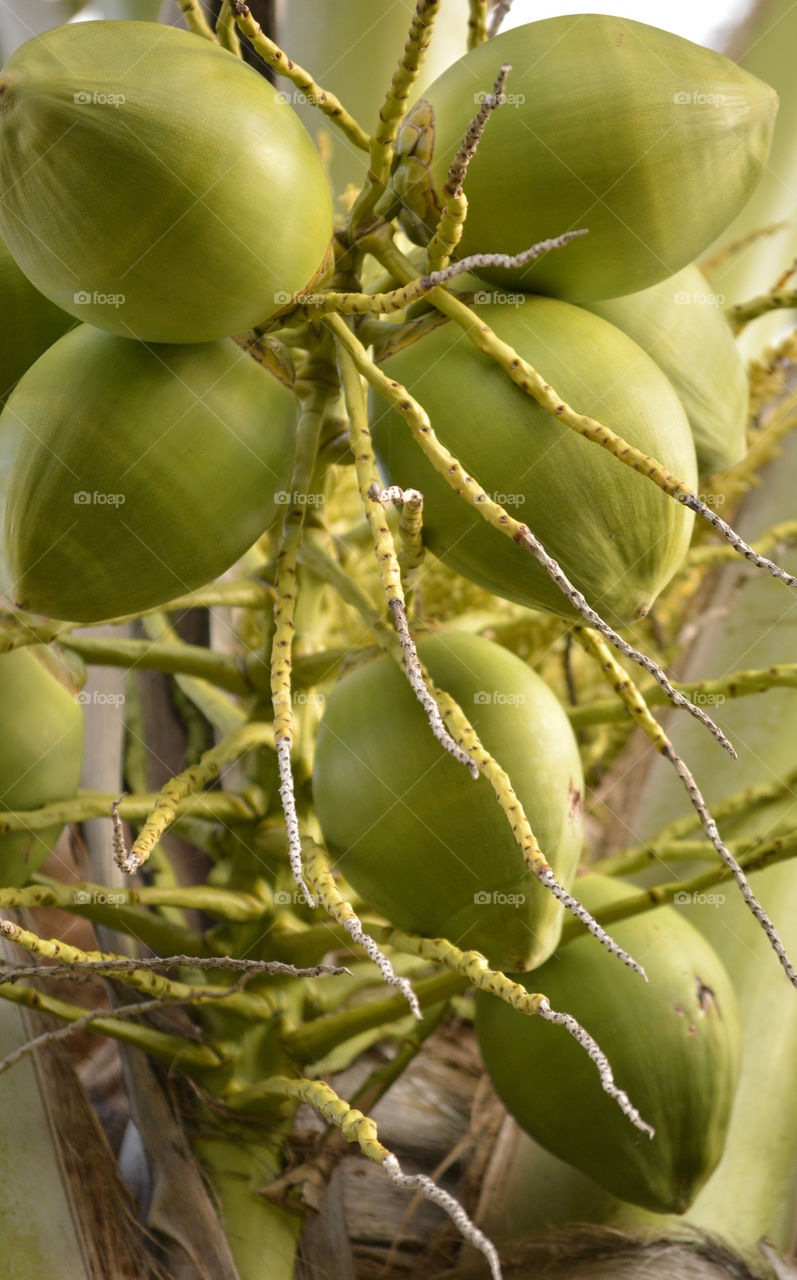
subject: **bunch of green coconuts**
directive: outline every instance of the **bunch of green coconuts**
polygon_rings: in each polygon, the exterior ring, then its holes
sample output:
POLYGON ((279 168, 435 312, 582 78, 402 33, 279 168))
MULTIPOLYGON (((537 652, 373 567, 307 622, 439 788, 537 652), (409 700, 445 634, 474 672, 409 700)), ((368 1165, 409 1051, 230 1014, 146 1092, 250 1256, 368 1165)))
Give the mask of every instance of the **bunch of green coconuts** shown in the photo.
MULTIPOLYGON (((18 606, 49 618, 90 623, 148 610, 219 577, 276 521, 291 469, 298 408, 289 381, 233 339, 276 321, 293 299, 323 292, 333 270, 333 204, 319 155, 287 100, 227 50, 181 30, 134 22, 86 22, 57 28, 19 48, 0 76, 0 290, 5 301, 0 435, 14 453, 4 536, 18 606)), ((482 43, 449 68, 409 111, 401 127, 385 208, 419 247, 432 238, 444 203, 446 174, 473 117, 503 63, 512 66, 507 102, 491 116, 467 174, 468 213, 458 255, 516 254, 536 242, 579 228, 589 233, 518 268, 480 267, 466 282, 475 314, 549 380, 561 395, 690 484, 743 456, 748 383, 730 331, 694 261, 746 203, 767 159, 776 109, 774 91, 718 54, 634 21, 591 15, 534 22, 482 43)), ((738 1069, 740 1032, 732 985, 708 942, 668 909, 618 926, 617 937, 630 952, 661 939, 646 987, 586 938, 557 952, 563 908, 533 877, 484 777, 474 784, 431 736, 422 710, 396 663, 381 656, 346 673, 329 696, 316 743, 312 795, 321 832, 347 880, 369 905, 402 930, 455 940, 577 1015, 612 1060, 618 1081, 657 1129, 653 1144, 635 1132, 600 1088, 584 1055, 562 1032, 481 994, 476 1019, 485 1060, 504 1103, 537 1139, 626 1199, 663 1211, 684 1209, 720 1158, 738 1069)), ((536 534, 576 587, 613 627, 641 618, 685 558, 694 516, 643 478, 559 424, 441 314, 427 311, 375 358, 426 408, 438 438, 489 493, 512 494, 536 534)), ((575 737, 552 691, 518 658, 489 639, 446 631, 420 641, 419 653, 434 681, 464 705, 483 743, 508 774, 560 884, 573 885, 581 853, 583 780, 575 737)), ((572 607, 541 567, 459 500, 420 450, 398 412, 372 397, 370 427, 385 482, 424 493, 424 544, 458 574, 510 601, 572 618, 572 607)), ((36 742, 21 730, 1 761, 5 807, 30 808, 74 793, 80 769, 80 705, 35 648, 0 657, 0 696, 7 724, 36 723, 36 742)), ((23 883, 58 835, 47 830, 23 848, 18 835, 1 836, 2 883, 23 883)), ((578 881, 579 896, 594 910, 628 890, 595 875, 578 881)))

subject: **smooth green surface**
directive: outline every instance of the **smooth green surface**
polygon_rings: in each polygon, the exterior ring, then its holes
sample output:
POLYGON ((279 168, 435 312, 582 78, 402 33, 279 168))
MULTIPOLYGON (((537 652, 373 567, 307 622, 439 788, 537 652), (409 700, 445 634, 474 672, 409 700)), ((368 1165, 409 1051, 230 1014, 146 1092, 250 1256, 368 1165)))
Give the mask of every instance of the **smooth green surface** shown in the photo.
POLYGON ((213 344, 145 346, 86 326, 74 330, 49 349, 21 381, 0 418, 0 433, 21 441, 12 473, 6 520, 7 553, 15 574, 14 596, 19 604, 37 613, 80 621, 98 621, 154 606, 208 582, 226 570, 269 526, 280 509, 274 495, 285 487, 291 468, 295 414, 293 395, 231 340, 213 344))
POLYGON ((120 334, 154 342, 202 342, 238 333, 269 317, 312 280, 326 254, 332 231, 331 202, 326 179, 312 142, 290 106, 262 76, 219 47, 185 31, 152 23, 99 21, 59 27, 20 47, 0 76, 0 228, 22 270, 47 297, 79 319, 120 334))
MULTIPOLYGON (((79 695, 74 688, 58 679, 51 669, 54 659, 38 645, 0 654, 0 809, 25 810, 37 808, 49 802, 68 799, 76 793, 81 775, 83 740, 83 718, 79 695)), ((57 826, 39 831, 23 831, 0 834, 0 886, 11 887, 24 884, 46 859, 63 829, 57 826)))
POLYGON ((745 364, 723 311, 725 296, 716 292, 697 267, 692 264, 674 276, 640 293, 589 304, 587 308, 622 330, 647 352, 669 378, 686 412, 693 433, 699 472, 705 475, 734 466, 745 454, 749 391, 745 364))
MULTIPOLYGON (((541 240, 577 228, 589 228, 589 236, 516 271, 496 267, 479 274, 503 284, 574 299, 603 298, 639 291, 674 273, 692 261, 734 217, 753 190, 767 159, 777 101, 774 91, 724 57, 667 32, 623 18, 589 14, 552 18, 512 30, 472 51, 440 77, 424 95, 435 111, 431 179, 439 199, 448 169, 482 97, 491 92, 501 64, 510 63, 506 103, 490 119, 467 176, 468 216, 459 250, 462 255, 480 252, 518 253, 541 240)), ((396 185, 406 200, 420 201, 420 190, 406 191, 406 184, 424 180, 424 171, 397 172, 396 185)), ((435 211, 429 203, 412 233, 421 240, 434 229, 435 211)), ((405 149, 414 143, 411 117, 402 134, 405 149)))
MULTIPOLYGON (((794 50, 797 39, 797 10, 791 0, 769 0, 756 6, 755 15, 737 35, 731 35, 735 55, 746 70, 772 84, 779 94, 780 104, 771 154, 761 181, 738 216, 707 251, 707 260, 720 253, 726 255, 711 271, 712 287, 726 296, 728 305, 744 301, 772 288, 797 257, 797 85, 794 69, 794 50)), ((743 332, 739 342, 747 355, 758 356, 794 323, 795 313, 775 312, 750 324, 743 332)), ((786 287, 794 287, 793 277, 786 287)))
POLYGON ((43 352, 76 323, 73 317, 54 305, 34 288, 16 264, 4 242, 0 239, 0 406, 4 403, 18 380, 43 352))
MULTIPOLYGON (((615 1079, 656 1132, 652 1140, 632 1127, 615 1102, 602 1091, 595 1066, 566 1030, 518 1012, 492 995, 477 993, 477 1029, 483 1058, 499 1096, 517 1120, 539 1143, 620 1197, 658 1212, 684 1212, 716 1165, 723 1150, 739 1068, 741 1031, 735 994, 724 966, 704 938, 670 907, 615 924, 610 932, 645 967, 650 983, 646 984, 589 936, 567 945, 529 978, 519 978, 529 990, 545 992, 554 1008, 572 1014, 595 1039, 611 1062, 615 1079)), ((631 887, 593 875, 577 881, 578 896, 590 911, 634 893, 631 887)))
MULTIPOLYGON (((397 927, 429 936, 445 936, 459 948, 481 950, 494 966, 526 969, 545 960, 559 939, 562 907, 531 875, 487 778, 474 779, 433 737, 424 713, 399 666, 386 656, 354 670, 337 685, 329 696, 317 738, 313 788, 316 811, 326 842, 344 876, 367 901, 397 927)), ((521 660, 484 638, 452 632, 423 639, 418 650, 434 681, 458 701, 486 747, 508 774, 544 853, 562 884, 569 887, 577 866, 582 840, 581 800, 583 784, 576 742, 562 709, 546 685, 521 660)))
MULTIPOLYGON (((495 362, 473 348, 459 327, 449 321, 383 362, 384 372, 406 385, 428 412, 436 434, 476 480, 518 520, 526 523, 591 605, 612 625, 624 625, 644 614, 686 555, 693 517, 648 480, 555 419, 513 384, 495 362)), ((687 418, 670 383, 647 355, 620 331, 583 309, 551 299, 516 294, 517 305, 494 303, 475 306, 475 312, 537 369, 575 410, 592 416, 656 459, 692 488, 697 484, 694 448, 687 418)), ((372 434, 382 470, 389 483, 420 489, 424 496, 424 539, 431 550, 457 572, 504 598, 574 618, 575 610, 537 562, 461 500, 428 462, 399 414, 371 395, 372 434)))

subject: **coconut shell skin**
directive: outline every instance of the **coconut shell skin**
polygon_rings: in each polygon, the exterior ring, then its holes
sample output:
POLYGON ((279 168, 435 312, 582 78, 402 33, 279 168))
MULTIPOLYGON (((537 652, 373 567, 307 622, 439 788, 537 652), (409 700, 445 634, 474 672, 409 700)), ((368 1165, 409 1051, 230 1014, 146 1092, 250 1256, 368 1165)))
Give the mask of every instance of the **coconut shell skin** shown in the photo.
POLYGON ((19 379, 43 352, 76 323, 73 317, 54 305, 33 287, 17 265, 4 242, 0 238, 0 408, 19 379))
MULTIPOLYGON (((645 478, 558 421, 510 381, 497 364, 470 345, 457 325, 447 322, 383 360, 383 372, 403 383, 429 414, 434 432, 465 468, 512 516, 528 525, 587 600, 612 626, 625 625, 646 613, 687 552, 694 517, 645 478)), ((557 300, 518 294, 515 304, 478 304, 473 311, 544 376, 573 408, 596 419, 660 462, 692 488, 697 480, 694 446, 685 413, 664 373, 625 334, 585 310, 557 300)), ((372 432, 380 466, 388 483, 420 489, 424 496, 423 527, 426 546, 452 569, 490 591, 521 604, 575 618, 575 610, 532 556, 484 521, 476 509, 459 498, 427 460, 400 415, 372 395, 372 432)))
POLYGON ((25 608, 51 617, 90 622, 145 610, 210 581, 229 568, 272 523, 279 508, 274 495, 286 486, 292 461, 295 408, 293 393, 231 341, 187 346, 141 344, 83 325, 70 332, 43 355, 21 380, 0 417, 0 436, 7 432, 17 443, 6 513, 6 550, 15 579, 15 599, 25 608))
MULTIPOLYGON (((23 811, 38 808, 50 802, 69 799, 76 793, 81 776, 83 741, 83 718, 80 696, 64 677, 59 678, 54 658, 40 646, 30 646, 0 655, 0 808, 23 811)), ((61 825, 34 831, 14 831, 0 834, 0 887, 20 887, 44 863, 62 831, 61 825)))
MULTIPOLYGON (((555 947, 561 930, 562 906, 532 875, 486 777, 476 780, 438 744, 402 670, 385 656, 355 669, 341 680, 329 696, 318 733, 313 779, 314 804, 324 838, 341 872, 360 895, 395 926, 416 934, 446 937, 460 948, 480 950, 494 966, 527 969, 541 963, 555 947)), ((547 686, 517 657, 482 637, 450 632, 422 639, 417 648, 435 683, 457 699, 486 747, 508 773, 544 853, 562 884, 569 886, 575 874, 582 841, 582 775, 577 746, 565 714, 547 686)))
POLYGON ((508 286, 578 301, 637 292, 677 272, 699 255, 741 209, 759 179, 769 152, 778 98, 774 90, 721 55, 662 30, 623 18, 590 14, 552 18, 513 29, 471 50, 433 83, 406 118, 398 143, 400 154, 392 186, 403 207, 402 222, 411 237, 424 244, 434 231, 448 169, 484 96, 490 94, 502 63, 511 64, 504 105, 491 116, 467 175, 468 214, 458 252, 461 257, 476 253, 518 253, 541 240, 584 227, 590 234, 517 270, 495 267, 478 271, 484 278, 508 286))
POLYGON ((699 472, 705 476, 728 468, 745 456, 749 387, 744 361, 722 310, 722 297, 715 294, 709 282, 696 266, 691 265, 673 277, 639 293, 589 304, 587 308, 622 330, 647 352, 669 378, 688 416, 695 444, 699 472))
POLYGON ((152 23, 101 20, 58 27, 22 45, 0 75, 0 228, 16 261, 37 289, 75 318, 123 335, 153 342, 204 342, 242 332, 272 315, 316 276, 329 247, 332 231, 331 199, 325 174, 310 138, 293 111, 264 78, 225 50, 185 31, 152 23))
MULTIPOLYGON (((533 976, 516 978, 529 990, 546 993, 553 1008, 571 1013, 594 1038, 609 1059, 617 1083, 656 1132, 652 1140, 635 1129, 601 1088, 595 1065, 565 1029, 520 1013, 494 996, 477 993, 476 1026, 483 1059, 499 1097, 520 1125, 542 1146, 582 1171, 617 1197, 655 1212, 684 1213, 719 1161, 724 1146, 738 1075, 741 1050, 741 1026, 733 985, 719 957, 703 936, 672 908, 662 908, 609 925, 613 937, 646 967, 648 985, 587 936, 558 950, 533 976)), ((591 912, 635 894, 635 889, 598 874, 578 879, 573 891, 591 912)))

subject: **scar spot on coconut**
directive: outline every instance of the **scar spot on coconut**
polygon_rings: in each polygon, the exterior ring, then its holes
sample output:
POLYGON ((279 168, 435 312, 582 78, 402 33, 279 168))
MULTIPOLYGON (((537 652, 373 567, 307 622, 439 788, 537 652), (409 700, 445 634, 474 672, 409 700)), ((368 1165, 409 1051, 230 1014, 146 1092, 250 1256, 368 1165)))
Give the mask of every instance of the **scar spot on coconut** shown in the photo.
POLYGON ((708 1012, 713 1010, 718 1012, 718 1007, 715 995, 712 989, 698 976, 696 980, 698 1004, 702 1012, 708 1012))
POLYGON ((582 794, 580 789, 575 786, 571 780, 569 786, 569 815, 571 820, 575 819, 580 815, 582 808, 582 794))

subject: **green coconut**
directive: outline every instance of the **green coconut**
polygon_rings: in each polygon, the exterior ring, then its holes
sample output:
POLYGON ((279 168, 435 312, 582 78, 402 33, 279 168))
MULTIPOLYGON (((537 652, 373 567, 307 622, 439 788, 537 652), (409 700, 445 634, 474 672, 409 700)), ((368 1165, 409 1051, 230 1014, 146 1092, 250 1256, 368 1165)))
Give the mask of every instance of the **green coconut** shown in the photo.
POLYGON ((291 469, 296 411, 292 392, 232 341, 184 346, 141 344, 82 325, 54 344, 21 380, 0 417, 0 440, 8 433, 16 449, 6 509, 6 546, 19 607, 52 617, 91 622, 148 609, 209 582, 230 567, 276 519, 291 469))
MULTIPOLYGON (((77 791, 81 775, 83 740, 83 714, 77 687, 67 667, 42 646, 31 646, 0 654, 0 810, 28 811, 52 802, 70 799, 77 791)), ((0 817, 0 887, 15 887, 24 884, 48 857, 63 828, 63 823, 37 830, 3 831, 0 817)))
POLYGON ((42 353, 76 323, 74 318, 54 305, 33 286, 17 265, 4 242, 0 238, 0 407, 4 404, 9 394, 20 378, 42 353))
MULTIPOLYGON (((357 667, 337 683, 327 701, 317 738, 313 780, 314 806, 326 843, 343 875, 368 903, 400 929, 433 937, 444 936, 461 948, 483 951, 492 965, 528 969, 544 961, 559 939, 563 908, 531 873, 487 778, 474 779, 433 737, 425 715, 400 667, 386 656, 357 667)), ((483 743, 508 774, 545 855, 565 888, 575 876, 582 840, 582 775, 577 745, 565 713, 545 683, 517 657, 485 638, 449 631, 423 639, 417 648, 434 681, 458 701, 483 743)))
MULTIPOLYGON (((564 425, 516 386, 493 360, 473 348, 457 325, 448 321, 389 353, 381 365, 386 375, 404 384, 428 411, 435 434, 491 496, 533 531, 587 600, 611 625, 624 625, 645 614, 685 557, 693 524, 692 514, 649 480, 564 425)), ((516 293, 513 304, 492 302, 474 306, 475 313, 530 362, 573 408, 602 422, 644 453, 653 456, 690 487, 697 486, 695 452, 688 421, 672 385, 654 362, 627 335, 590 312, 558 300, 516 293)), ((574 607, 530 554, 484 520, 477 509, 459 498, 423 454, 402 417, 373 394, 371 401, 372 432, 379 462, 387 482, 422 490, 424 539, 431 551, 457 572, 501 597, 568 617, 577 617, 574 607)))
POLYGON ((113 332, 152 342, 202 342, 226 337, 265 321, 312 281, 322 266, 333 234, 331 198, 320 158, 292 108, 264 77, 222 48, 180 29, 144 22, 100 21, 63 25, 25 43, 12 55, 0 76, 0 229, 21 269, 41 293, 73 316, 113 332))
POLYGON ((583 14, 551 18, 513 29, 477 47, 451 66, 428 89, 407 116, 399 138, 393 190, 406 231, 421 244, 429 240, 438 220, 448 169, 482 100, 490 94, 502 64, 511 64, 504 105, 491 116, 467 175, 468 215, 458 253, 519 253, 537 242, 585 227, 590 234, 517 270, 499 267, 478 270, 485 280, 573 300, 613 297, 643 290, 693 262, 742 208, 762 173, 769 152, 777 103, 775 90, 718 53, 651 26, 614 16, 583 14))
MULTIPOLYGON (((649 980, 647 984, 587 935, 561 948, 533 976, 516 975, 527 990, 545 993, 553 1008, 574 1015, 607 1055, 616 1081, 656 1133, 652 1140, 632 1126, 615 1101, 602 1090, 595 1065, 565 1028, 521 1013, 493 995, 477 993, 476 1026, 483 1059, 499 1097, 516 1120, 536 1141, 619 1198, 655 1212, 684 1213, 718 1163, 724 1148, 741 1058, 741 1027, 734 987, 720 959, 705 938, 672 908, 664 907, 614 923, 610 929, 617 942, 644 965, 649 980)), ((602 875, 580 877, 574 891, 591 913, 636 894, 637 890, 602 875)))
POLYGON ((707 475, 734 465, 745 455, 749 392, 745 363, 721 308, 725 298, 713 292, 711 285, 696 266, 691 265, 673 277, 637 294, 588 304, 588 308, 626 333, 653 358, 674 386, 690 421, 700 473, 707 475))

